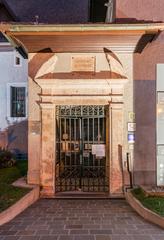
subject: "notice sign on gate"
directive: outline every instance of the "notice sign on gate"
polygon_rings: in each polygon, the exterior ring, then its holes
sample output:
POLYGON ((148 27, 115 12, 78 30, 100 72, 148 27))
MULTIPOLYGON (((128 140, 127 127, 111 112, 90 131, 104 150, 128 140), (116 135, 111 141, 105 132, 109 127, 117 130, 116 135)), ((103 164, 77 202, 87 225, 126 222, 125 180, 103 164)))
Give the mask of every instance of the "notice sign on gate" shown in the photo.
POLYGON ((92 154, 95 155, 97 156, 95 157, 105 157, 106 155, 106 145, 104 144, 93 144, 92 147, 92 154))

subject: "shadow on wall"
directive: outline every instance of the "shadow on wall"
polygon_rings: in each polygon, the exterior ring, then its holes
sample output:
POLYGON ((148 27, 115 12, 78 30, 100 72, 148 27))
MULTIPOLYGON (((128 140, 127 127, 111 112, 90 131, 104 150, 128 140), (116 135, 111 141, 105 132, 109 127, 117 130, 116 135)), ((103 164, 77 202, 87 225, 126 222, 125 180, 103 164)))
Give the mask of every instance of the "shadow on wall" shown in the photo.
POLYGON ((134 110, 136 114, 136 123, 137 129, 136 134, 136 138, 134 154, 134 178, 135 184, 154 185, 156 182, 156 159, 155 154, 156 144, 155 140, 156 132, 156 108, 155 85, 155 80, 134 80, 134 110))
POLYGON ((27 158, 28 146, 28 122, 26 121, 21 121, 23 122, 16 123, 10 126, 4 130, 2 131, 0 131, 0 146, 6 148, 7 148, 15 154, 16 154, 17 158, 23 159, 21 158, 27 158))

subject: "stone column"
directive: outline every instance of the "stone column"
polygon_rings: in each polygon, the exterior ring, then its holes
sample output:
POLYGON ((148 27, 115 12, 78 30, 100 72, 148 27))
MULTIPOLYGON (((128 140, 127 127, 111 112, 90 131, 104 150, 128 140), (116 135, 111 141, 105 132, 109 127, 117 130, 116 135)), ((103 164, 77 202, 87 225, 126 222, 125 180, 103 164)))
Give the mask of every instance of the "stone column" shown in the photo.
POLYGON ((53 196, 55 192, 55 108, 53 104, 48 103, 43 103, 39 105, 41 105, 42 119, 42 127, 41 144, 42 142, 41 151, 40 174, 41 186, 41 195, 46 196, 53 196))

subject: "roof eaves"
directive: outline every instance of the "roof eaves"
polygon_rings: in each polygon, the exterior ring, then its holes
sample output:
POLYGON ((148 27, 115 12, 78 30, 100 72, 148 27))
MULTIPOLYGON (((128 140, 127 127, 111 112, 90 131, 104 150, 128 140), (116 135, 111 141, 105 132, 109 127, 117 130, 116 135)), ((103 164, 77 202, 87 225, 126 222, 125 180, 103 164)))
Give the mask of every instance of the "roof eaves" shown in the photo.
POLYGON ((164 31, 164 23, 151 23, 147 24, 64 24, 66 25, 61 24, 55 25, 57 24, 14 24, 10 25, 10 32, 19 33, 24 33, 24 34, 29 32, 38 34, 41 33, 48 32, 54 34, 52 33, 59 32, 87 32, 88 34, 92 34, 92 32, 103 32, 105 31, 110 33, 111 32, 120 32, 124 33, 132 31, 131 32, 143 31, 143 32, 152 34, 160 31, 164 31))
POLYGON ((19 19, 18 18, 14 13, 6 1, 7 0, 0 0, 0 3, 3 4, 10 15, 12 17, 13 21, 17 21, 18 23, 19 19))

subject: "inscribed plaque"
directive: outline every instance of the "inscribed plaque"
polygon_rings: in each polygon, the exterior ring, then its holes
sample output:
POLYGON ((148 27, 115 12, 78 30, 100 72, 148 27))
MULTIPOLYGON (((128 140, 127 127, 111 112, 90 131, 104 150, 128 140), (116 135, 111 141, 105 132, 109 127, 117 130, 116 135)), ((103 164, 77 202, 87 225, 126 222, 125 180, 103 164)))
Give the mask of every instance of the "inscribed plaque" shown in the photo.
POLYGON ((85 56, 76 56, 72 57, 72 71, 75 72, 94 72, 95 70, 95 57, 85 56))

